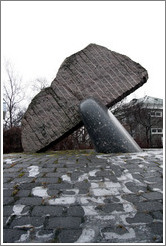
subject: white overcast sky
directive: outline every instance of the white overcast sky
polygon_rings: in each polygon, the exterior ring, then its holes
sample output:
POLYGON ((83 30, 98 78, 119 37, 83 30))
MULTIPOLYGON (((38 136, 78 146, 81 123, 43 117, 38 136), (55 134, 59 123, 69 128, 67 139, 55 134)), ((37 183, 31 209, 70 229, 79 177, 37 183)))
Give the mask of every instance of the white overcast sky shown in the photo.
POLYGON ((165 1, 1 1, 1 40, 2 82, 5 82, 5 74, 3 70, 3 64, 5 60, 10 61, 14 68, 22 77, 22 82, 27 86, 27 91, 32 82, 37 78, 45 77, 50 84, 55 77, 59 67, 65 58, 86 47, 88 44, 93 43, 104 46, 114 51, 128 56, 133 60, 139 63, 148 70, 149 77, 148 82, 139 89, 135 91, 131 97, 142 97, 146 95, 162 98, 165 96, 165 1))

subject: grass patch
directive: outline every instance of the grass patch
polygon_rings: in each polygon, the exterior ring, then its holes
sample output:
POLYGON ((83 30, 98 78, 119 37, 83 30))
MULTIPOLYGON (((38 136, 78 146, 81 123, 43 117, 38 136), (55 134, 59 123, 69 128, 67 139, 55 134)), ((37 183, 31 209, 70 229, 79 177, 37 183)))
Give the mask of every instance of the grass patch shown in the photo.
POLYGON ((19 172, 23 170, 23 167, 22 167, 17 171, 19 172))
POLYGON ((12 196, 15 196, 19 191, 20 190, 16 189, 12 192, 12 196))
POLYGON ((8 167, 10 168, 14 167, 16 164, 17 163, 13 163, 8 167))
POLYGON ((13 186, 13 189, 12 196, 17 196, 15 195, 19 192, 20 188, 19 190, 19 185, 17 184, 13 186))
POLYGON ((18 177, 20 178, 24 176, 25 174, 25 172, 23 172, 19 174, 18 177))
POLYGON ((58 180, 58 184, 62 183, 62 178, 59 177, 58 180))

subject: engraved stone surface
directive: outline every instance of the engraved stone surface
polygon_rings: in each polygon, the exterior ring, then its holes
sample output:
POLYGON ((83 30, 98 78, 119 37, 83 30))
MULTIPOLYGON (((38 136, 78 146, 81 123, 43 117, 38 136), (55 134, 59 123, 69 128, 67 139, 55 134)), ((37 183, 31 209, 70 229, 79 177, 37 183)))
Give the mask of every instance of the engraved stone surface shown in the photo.
POLYGON ((141 152, 141 149, 130 135, 117 119, 105 106, 95 100, 91 98, 83 101, 80 105, 80 114, 85 126, 86 127, 97 152, 106 153, 115 153, 136 152, 141 152))
POLYGON ((88 98, 93 97, 100 100, 105 106, 110 107, 141 86, 147 81, 148 77, 147 71, 139 64, 133 61, 128 57, 107 49, 107 48, 94 44, 90 44, 84 49, 65 59, 65 60, 60 67, 56 77, 53 81, 50 87, 43 90, 34 97, 27 110, 22 121, 22 144, 25 152, 32 152, 43 151, 59 141, 71 133, 82 125, 79 113, 79 105, 82 100, 88 98))

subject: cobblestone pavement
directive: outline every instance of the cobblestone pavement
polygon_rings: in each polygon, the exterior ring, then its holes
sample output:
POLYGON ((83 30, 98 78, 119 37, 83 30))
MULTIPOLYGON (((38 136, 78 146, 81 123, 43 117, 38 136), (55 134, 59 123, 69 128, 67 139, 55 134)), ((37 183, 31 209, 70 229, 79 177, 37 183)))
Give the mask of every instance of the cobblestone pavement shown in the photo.
POLYGON ((3 178, 4 182, 3 191, 3 213, 4 225, 3 237, 4 243, 161 243, 163 232, 163 207, 162 203, 163 199, 162 191, 163 171, 162 149, 154 149, 132 154, 110 154, 104 155, 98 154, 92 151, 82 151, 54 152, 42 154, 12 154, 4 155, 4 165, 3 178))

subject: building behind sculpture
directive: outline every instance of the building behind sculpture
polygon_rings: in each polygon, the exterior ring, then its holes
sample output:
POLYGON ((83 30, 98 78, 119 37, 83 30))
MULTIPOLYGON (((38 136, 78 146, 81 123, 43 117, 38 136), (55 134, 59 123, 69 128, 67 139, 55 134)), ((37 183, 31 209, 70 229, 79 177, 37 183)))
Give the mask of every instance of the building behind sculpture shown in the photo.
POLYGON ((163 146, 163 100, 161 99, 148 96, 138 99, 134 99, 129 102, 130 103, 125 103, 113 110, 113 112, 118 119, 119 119, 122 124, 142 148, 152 147, 153 148, 159 148, 163 146))

